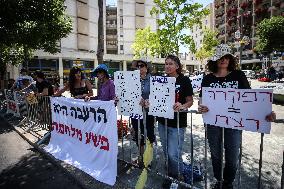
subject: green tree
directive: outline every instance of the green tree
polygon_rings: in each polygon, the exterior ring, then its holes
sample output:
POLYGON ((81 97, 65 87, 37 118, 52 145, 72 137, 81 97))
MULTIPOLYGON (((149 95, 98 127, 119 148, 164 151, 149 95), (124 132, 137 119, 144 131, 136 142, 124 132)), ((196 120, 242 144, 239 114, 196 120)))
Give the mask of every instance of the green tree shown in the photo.
POLYGON ((203 37, 202 44, 201 48, 198 49, 195 54, 196 58, 201 61, 201 64, 204 64, 204 60, 212 56, 213 56, 214 52, 214 48, 220 43, 216 36, 217 34, 217 32, 215 32, 207 28, 206 28, 204 29, 203 30, 204 35, 203 37))
POLYGON ((7 63, 15 65, 22 63, 25 59, 25 63, 30 58, 35 50, 40 49, 50 53, 56 53, 60 51, 60 45, 59 40, 67 36, 72 31, 72 23, 70 18, 65 13, 64 0, 23 0, 19 1, 15 0, 0 0, 0 54, 1 80, 3 80, 6 66, 7 63))
POLYGON ((132 48, 134 52, 134 56, 135 58, 148 57, 155 57, 159 56, 161 52, 161 48, 159 38, 156 32, 152 32, 149 26, 144 29, 140 29, 136 31, 135 40, 133 44, 132 43, 132 48))
POLYGON ((257 36, 258 40, 257 41, 256 50, 262 53, 270 53, 274 51, 278 51, 283 52, 284 50, 284 17, 282 16, 276 16, 278 17, 273 17, 269 19, 265 19, 258 24, 257 29, 257 36))
POLYGON ((151 12, 152 15, 159 15, 160 17, 158 20, 159 29, 158 29, 157 33, 160 39, 162 55, 173 54, 178 54, 180 45, 184 45, 186 47, 190 48, 192 52, 195 52, 195 45, 192 37, 184 33, 187 29, 192 29, 195 24, 201 24, 201 19, 205 16, 209 14, 209 9, 202 9, 202 5, 198 3, 193 3, 186 0, 154 0, 154 2, 157 6, 152 9, 151 12))

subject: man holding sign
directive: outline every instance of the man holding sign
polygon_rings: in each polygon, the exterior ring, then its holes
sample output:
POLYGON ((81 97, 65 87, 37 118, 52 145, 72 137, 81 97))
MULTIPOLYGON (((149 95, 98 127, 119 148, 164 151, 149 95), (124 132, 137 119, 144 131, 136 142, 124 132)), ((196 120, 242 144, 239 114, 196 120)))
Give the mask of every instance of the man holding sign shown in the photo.
MULTIPOLYGON (((238 129, 232 128, 224 128, 218 127, 221 125, 211 125, 207 124, 208 138, 211 154, 214 177, 218 180, 213 188, 219 189, 221 184, 225 189, 232 189, 238 165, 239 149, 241 143, 242 137, 242 131, 238 129), (222 171, 222 150, 221 148, 222 134, 224 132, 225 163, 223 175, 221 175, 222 171)), ((249 83, 244 73, 236 69, 237 63, 234 56, 230 52, 230 48, 226 45, 219 45, 216 49, 216 53, 208 63, 207 66, 211 73, 205 76, 203 79, 201 86, 204 90, 205 87, 216 88, 243 89, 250 89, 249 83)), ((201 105, 201 102, 198 108, 199 112, 204 113, 204 122, 206 123, 205 117, 207 112, 210 111, 208 107, 209 103, 201 105)), ((272 121, 275 119, 275 115, 273 112, 266 117, 266 121, 272 121)), ((229 124, 229 120, 227 119, 227 115, 220 115, 219 117, 225 118, 225 123, 229 124)), ((239 109, 232 107, 231 111, 238 113, 239 109)), ((224 92, 225 96, 226 92, 220 89, 220 92, 224 92)), ((237 96, 234 100, 240 100, 237 96)), ((200 96, 203 100, 202 94, 202 90, 200 96)), ((216 96, 212 97, 215 99, 216 96)))

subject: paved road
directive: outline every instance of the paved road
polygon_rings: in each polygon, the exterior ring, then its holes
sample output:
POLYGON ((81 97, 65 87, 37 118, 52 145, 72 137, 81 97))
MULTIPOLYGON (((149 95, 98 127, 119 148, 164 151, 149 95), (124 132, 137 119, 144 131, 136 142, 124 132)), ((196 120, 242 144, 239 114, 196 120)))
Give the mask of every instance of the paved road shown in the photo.
POLYGON ((30 189, 34 188, 39 189, 59 189, 63 188, 76 189, 81 188, 69 177, 59 168, 53 164, 47 159, 36 151, 35 151, 33 147, 22 138, 0 117, 0 189, 7 189, 13 188, 21 189, 26 188, 30 189))

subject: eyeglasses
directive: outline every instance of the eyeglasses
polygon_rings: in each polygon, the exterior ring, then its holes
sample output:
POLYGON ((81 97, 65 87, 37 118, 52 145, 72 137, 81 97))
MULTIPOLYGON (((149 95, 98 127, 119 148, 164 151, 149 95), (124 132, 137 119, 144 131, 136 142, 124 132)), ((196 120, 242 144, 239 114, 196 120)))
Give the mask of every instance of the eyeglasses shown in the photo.
POLYGON ((140 68, 142 68, 146 66, 143 64, 139 64, 135 67, 140 68))

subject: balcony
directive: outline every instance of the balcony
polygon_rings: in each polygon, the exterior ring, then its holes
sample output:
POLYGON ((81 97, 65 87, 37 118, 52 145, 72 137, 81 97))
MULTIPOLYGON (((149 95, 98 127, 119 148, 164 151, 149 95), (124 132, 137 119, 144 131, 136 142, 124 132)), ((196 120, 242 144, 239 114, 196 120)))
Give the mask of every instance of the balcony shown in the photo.
POLYGON ((117 40, 117 35, 106 35, 106 39, 109 40, 117 40))
POLYGON ((115 24, 106 24, 106 29, 117 29, 117 25, 115 24))
POLYGON ((107 44, 106 47, 107 49, 112 50, 117 50, 118 46, 116 45, 107 44))

